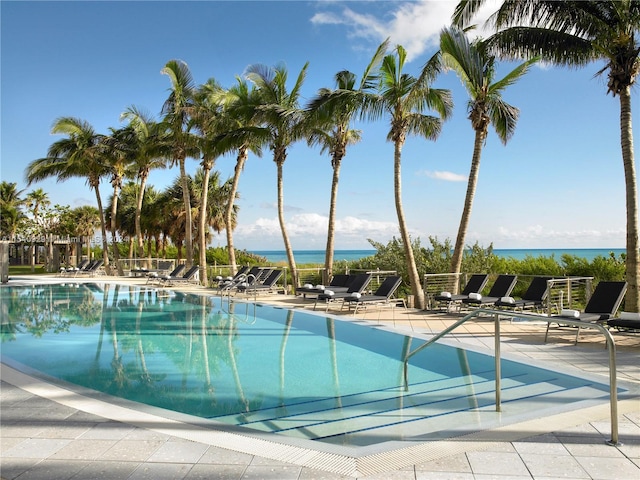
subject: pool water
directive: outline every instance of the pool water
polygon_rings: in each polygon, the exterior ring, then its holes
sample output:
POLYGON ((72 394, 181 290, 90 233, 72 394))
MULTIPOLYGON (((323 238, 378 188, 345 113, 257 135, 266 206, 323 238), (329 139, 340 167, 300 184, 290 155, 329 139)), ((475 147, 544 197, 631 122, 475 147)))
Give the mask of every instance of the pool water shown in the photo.
POLYGON ((424 340, 324 315, 248 303, 229 303, 217 297, 184 294, 164 290, 96 283, 0 288, 2 311, 2 356, 60 380, 133 401, 260 431, 343 445, 366 445, 395 440, 418 440, 448 438, 564 409, 571 410, 574 403, 587 400, 608 401, 608 386, 587 379, 502 359, 502 413, 495 413, 494 357, 486 354, 436 343, 410 359, 409 388, 405 391, 403 380, 403 358, 424 340))

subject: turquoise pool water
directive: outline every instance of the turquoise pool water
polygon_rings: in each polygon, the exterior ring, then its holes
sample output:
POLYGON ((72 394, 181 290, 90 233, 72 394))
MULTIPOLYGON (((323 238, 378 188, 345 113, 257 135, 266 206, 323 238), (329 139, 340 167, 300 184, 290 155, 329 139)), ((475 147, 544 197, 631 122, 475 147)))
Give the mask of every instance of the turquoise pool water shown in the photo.
POLYGON ((2 311, 2 359, 18 362, 54 378, 130 400, 256 430, 344 445, 369 445, 385 441, 450 437, 551 413, 586 400, 607 401, 609 386, 586 379, 507 360, 502 361, 502 413, 495 413, 493 356, 436 343, 410 359, 408 392, 403 387, 403 357, 423 340, 353 322, 347 322, 328 316, 247 303, 220 303, 220 298, 129 286, 89 283, 0 288, 2 311))

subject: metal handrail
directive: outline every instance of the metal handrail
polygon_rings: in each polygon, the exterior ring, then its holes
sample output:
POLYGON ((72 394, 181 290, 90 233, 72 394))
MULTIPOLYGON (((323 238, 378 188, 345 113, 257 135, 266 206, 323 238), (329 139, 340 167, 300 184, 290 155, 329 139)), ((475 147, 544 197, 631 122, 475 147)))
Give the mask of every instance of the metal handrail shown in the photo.
MULTIPOLYGON (((412 351, 407 353, 404 360, 404 373, 405 391, 409 389, 408 378, 408 363, 410 358, 469 320, 484 314, 494 315, 495 319, 494 335, 495 343, 495 379, 496 411, 501 412, 501 381, 500 358, 500 315, 540 321, 548 321, 550 317, 543 315, 511 311, 479 308, 471 312, 412 351)), ((608 329, 600 323, 593 323, 562 317, 562 323, 577 327, 598 329, 604 336, 609 354, 609 377, 610 395, 611 439, 605 442, 613 446, 620 446, 618 427, 617 369, 616 360, 616 348, 614 339, 608 329)), ((553 317, 555 322, 559 317, 553 317)))

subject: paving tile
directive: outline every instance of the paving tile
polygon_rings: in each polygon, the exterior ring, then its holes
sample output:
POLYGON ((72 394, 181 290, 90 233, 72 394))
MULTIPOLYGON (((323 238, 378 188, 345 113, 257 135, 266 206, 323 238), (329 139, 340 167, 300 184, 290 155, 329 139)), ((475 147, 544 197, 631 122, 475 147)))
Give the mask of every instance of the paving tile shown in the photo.
POLYGON ((21 457, 6 457, 3 455, 0 467, 0 475, 3 480, 14 480, 28 470, 32 468, 38 463, 42 461, 41 459, 33 459, 21 457))
POLYGON ((198 464, 193 466, 186 476, 185 475, 184 480, 209 480, 213 479, 218 480, 240 480, 244 473, 246 466, 242 465, 224 465, 202 464, 198 464))
POLYGON ((119 440, 124 438, 133 431, 135 427, 119 422, 104 422, 96 425, 81 436, 82 439, 102 439, 119 440))
POLYGON ((160 440, 153 441, 145 440, 120 440, 100 457, 103 460, 115 460, 131 462, 141 462, 145 461, 162 446, 167 442, 160 440))
POLYGON ((575 457, 576 461, 580 464, 592 479, 597 480, 638 480, 640 477, 640 468, 625 458, 589 457, 575 457))
POLYGON ((162 444, 149 458, 148 461, 152 462, 175 463, 197 463, 208 448, 208 446, 194 442, 182 441, 172 441, 172 440, 162 444))
POLYGON ((212 446, 210 446, 202 456, 198 462, 200 464, 221 464, 248 465, 252 463, 254 456, 249 454, 234 451, 212 446))
POLYGON ((33 439, 27 439, 22 441, 6 451, 2 451, 2 457, 15 457, 44 459, 49 457, 67 446, 72 441, 64 439, 45 439, 35 438, 33 439))
POLYGON ((136 462, 130 462, 120 461, 116 462, 112 461, 97 461, 89 463, 72 478, 74 480, 118 480, 127 479, 131 474, 140 464, 136 462))
POLYGON ((301 467, 293 466, 289 465, 285 466, 267 465, 248 465, 246 468, 241 478, 243 480, 298 480, 300 475, 301 467))
POLYGON ((75 460, 85 460, 92 461, 98 459, 117 442, 114 440, 72 440, 65 446, 52 455, 52 458, 58 460, 64 459, 75 460))
POLYGON ((303 467, 300 473, 299 480, 353 480, 354 477, 350 476, 343 475, 336 473, 303 467))
POLYGON ((466 473, 471 473, 471 468, 467 456, 464 454, 458 454, 418 464, 415 465, 416 474, 419 472, 425 473, 430 472, 443 472, 466 473))
POLYGON ((471 473, 466 473, 442 472, 434 471, 436 472, 422 471, 416 471, 416 480, 474 480, 477 478, 471 473))
POLYGON ((499 452, 482 452, 468 452, 467 455, 472 471, 476 475, 483 474, 494 475, 501 475, 526 476, 530 475, 523 461, 517 453, 499 452))
POLYGON ((180 463, 145 463, 138 466, 134 472, 129 476, 127 480, 183 480, 193 466, 192 464, 180 463))
POLYGON ((85 468, 88 462, 78 461, 44 460, 36 464, 21 475, 20 474, 19 480, 69 480, 84 468, 85 468))
POLYGON ((580 443, 568 442, 564 444, 565 448, 574 456, 603 457, 620 458, 624 456, 618 449, 603 442, 597 443, 580 443))
POLYGON ((533 454, 523 454, 521 457, 529 471, 535 478, 540 478, 547 477, 552 478, 558 476, 565 478, 580 479, 586 479, 590 478, 589 476, 576 460, 570 455, 533 454))

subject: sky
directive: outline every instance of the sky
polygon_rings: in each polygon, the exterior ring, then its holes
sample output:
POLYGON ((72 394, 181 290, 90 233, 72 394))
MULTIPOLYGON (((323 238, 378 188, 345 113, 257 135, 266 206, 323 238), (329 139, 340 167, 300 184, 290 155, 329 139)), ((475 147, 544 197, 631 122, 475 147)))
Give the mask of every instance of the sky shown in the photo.
MULTIPOLYGON (((197 85, 213 77, 224 86, 231 86, 250 64, 287 65, 290 87, 306 62, 310 62, 302 91, 303 105, 323 87, 334 88, 334 74, 347 68, 359 77, 380 43, 389 37, 391 45, 402 45, 409 54, 405 72, 417 76, 425 62, 437 51, 441 29, 448 25, 457 0, 371 1, 67 1, 1 1, 0 180, 17 183, 26 193, 38 187, 46 190, 52 203, 71 206, 96 205, 95 195, 81 178, 58 183, 53 179, 26 185, 25 168, 31 161, 46 156, 49 145, 63 137, 49 133, 54 120, 68 115, 88 121, 99 134, 124 126, 119 115, 133 105, 158 117, 171 83, 160 71, 172 58, 186 62, 197 85)), ((595 76, 604 64, 594 63, 578 70, 538 65, 503 93, 504 100, 521 110, 515 134, 505 146, 491 129, 483 153, 466 243, 499 248, 625 248, 625 182, 620 148, 619 99, 606 94, 606 76, 595 76)), ((402 152, 402 199, 410 235, 428 246, 430 237, 455 240, 462 210, 475 137, 468 118, 468 94, 453 71, 434 80, 433 87, 451 89, 455 108, 436 142, 409 136, 402 152)), ((362 142, 349 148, 341 168, 337 208, 336 249, 368 249, 370 239, 384 244, 399 235, 393 184, 393 144, 386 140, 390 120, 386 116, 378 121, 354 124, 362 133, 362 142)), ((284 168, 285 223, 294 250, 325 249, 332 173, 329 156, 301 142, 290 148, 284 168)), ((249 250, 282 250, 283 240, 277 217, 276 167, 267 148, 262 157, 250 156, 240 181, 238 225, 234 233, 235 247, 249 250)), ((153 171, 148 182, 161 191, 179 175, 176 168, 153 171)), ((234 155, 218 158, 215 167, 224 179, 233 176, 234 155)), ((107 178, 100 187, 104 202, 112 192, 107 178)), ((498 76, 508 73, 516 64, 500 63, 498 76)), ((194 174, 200 160, 187 159, 187 171, 194 174)), ((226 244, 224 233, 214 237, 213 246, 226 244)), ((640 105, 634 90, 631 110, 638 113, 640 105)), ((491 12, 483 11, 478 23, 491 12)))

